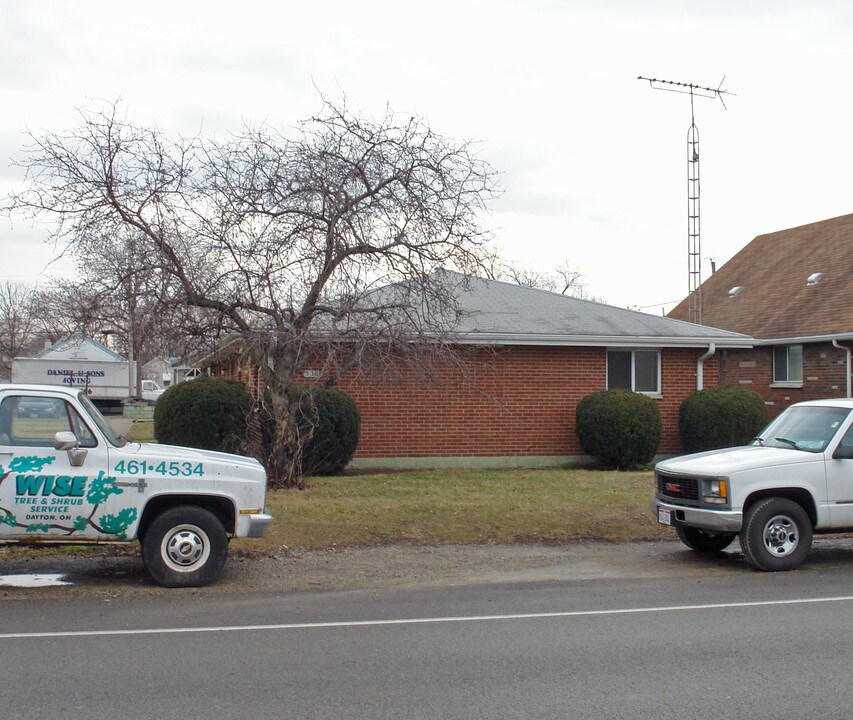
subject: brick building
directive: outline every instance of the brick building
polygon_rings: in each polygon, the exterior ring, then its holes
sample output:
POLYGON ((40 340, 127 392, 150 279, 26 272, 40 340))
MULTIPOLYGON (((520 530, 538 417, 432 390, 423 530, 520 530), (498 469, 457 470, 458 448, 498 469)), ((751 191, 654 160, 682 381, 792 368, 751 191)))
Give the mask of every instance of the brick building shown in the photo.
MULTIPOLYGON (((722 351, 720 359, 721 383, 751 387, 761 395, 774 415, 796 401, 826 397, 850 397, 851 353, 853 344, 853 214, 758 236, 702 284, 702 321, 704 325, 747 334, 755 338, 754 348, 722 351)), ((669 313, 670 318, 683 319, 687 317, 687 299, 669 313)))
MULTIPOLYGON (((663 420, 662 455, 681 451, 677 426, 679 407, 684 398, 699 387, 718 385, 720 352, 752 345, 751 337, 497 281, 470 278, 458 299, 463 312, 456 333, 461 359, 436 369, 430 381, 414 374, 386 375, 366 373, 344 378, 340 386, 356 400, 362 415, 362 436, 353 464, 357 467, 528 466, 567 464, 585 460, 573 427, 578 401, 594 391, 620 387, 648 394, 658 402, 663 420)), ((253 382, 251 370, 233 358, 224 365, 220 363, 213 371, 253 382)), ((307 378, 313 374, 312 368, 304 368, 307 378)))

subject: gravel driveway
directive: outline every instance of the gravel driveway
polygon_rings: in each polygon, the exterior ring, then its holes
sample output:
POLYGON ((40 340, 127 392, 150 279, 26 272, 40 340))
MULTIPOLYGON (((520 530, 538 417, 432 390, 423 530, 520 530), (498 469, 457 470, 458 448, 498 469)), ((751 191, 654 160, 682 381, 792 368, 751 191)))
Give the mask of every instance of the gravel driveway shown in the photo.
POLYGON ((69 584, 60 587, 28 588, 0 586, 0 596, 6 599, 51 596, 69 597, 139 595, 174 593, 286 592, 313 590, 380 589, 408 586, 477 584, 510 581, 539 581, 599 578, 632 578, 698 575, 737 571, 749 572, 736 542, 728 552, 715 556, 702 556, 673 541, 622 544, 582 542, 553 546, 526 544, 498 545, 393 545, 377 547, 295 551, 283 548, 279 553, 260 556, 241 551, 238 540, 232 546, 229 560, 217 582, 203 589, 169 590, 155 586, 146 574, 136 546, 89 548, 77 554, 67 550, 58 554, 54 548, 0 547, 0 576, 61 573, 69 584))
MULTIPOLYGON (((756 573, 746 564, 737 541, 728 550, 715 556, 690 551, 677 541, 641 542, 622 544, 599 542, 577 542, 558 545, 514 544, 506 545, 390 545, 377 547, 322 550, 282 550, 277 553, 258 555, 241 550, 239 540, 233 542, 229 559, 219 579, 208 587, 182 590, 163 589, 153 583, 145 572, 136 545, 93 547, 77 553, 67 550, 58 554, 55 547, 33 548, 0 545, 0 579, 21 574, 61 573, 69 584, 55 587, 27 588, 0 586, 0 598, 9 600, 36 597, 113 597, 129 595, 195 594, 365 589, 379 591, 390 588, 441 585, 464 585, 503 582, 535 582, 632 578, 700 577, 733 572, 756 573)), ((853 537, 816 537, 811 555, 800 571, 820 571, 853 564, 853 537)))

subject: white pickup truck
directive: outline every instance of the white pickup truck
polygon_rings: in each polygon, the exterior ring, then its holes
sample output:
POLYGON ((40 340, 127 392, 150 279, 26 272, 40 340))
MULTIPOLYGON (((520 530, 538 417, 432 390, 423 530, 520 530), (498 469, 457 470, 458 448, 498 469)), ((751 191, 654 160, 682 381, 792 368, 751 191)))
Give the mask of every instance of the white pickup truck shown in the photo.
POLYGON ((674 526, 682 543, 699 552, 717 552, 725 548, 739 535, 741 547, 748 562, 758 569, 770 571, 795 569, 803 562, 810 550, 813 533, 853 531, 853 399, 802 402, 791 406, 773 420, 749 446, 694 454, 662 461, 655 468, 656 495, 650 503, 659 523, 674 526))
POLYGON ((262 465, 252 458, 188 448, 131 442, 117 435, 82 390, 42 385, 0 385, 0 542, 72 543, 140 541, 143 561, 153 580, 167 587, 200 586, 215 580, 227 557, 229 537, 255 537, 263 535, 273 519, 265 511, 266 476, 262 465))

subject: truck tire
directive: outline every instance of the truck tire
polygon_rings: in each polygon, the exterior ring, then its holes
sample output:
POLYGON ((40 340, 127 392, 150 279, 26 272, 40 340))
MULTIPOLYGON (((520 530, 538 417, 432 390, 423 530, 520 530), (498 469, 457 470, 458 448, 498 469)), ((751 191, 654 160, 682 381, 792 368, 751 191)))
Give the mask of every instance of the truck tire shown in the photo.
POLYGON ((736 533, 724 532, 720 532, 716 533, 682 525, 677 525, 676 530, 680 540, 687 546, 696 551, 706 553, 714 553, 722 551, 730 545, 736 537, 736 533))
POLYGON ((201 507, 186 505, 165 510, 154 519, 146 531, 141 543, 143 561, 149 573, 158 584, 167 587, 198 587, 208 584, 217 577, 227 558, 228 538, 221 522, 213 513, 201 507))
POLYGON ((741 534, 741 545, 748 563, 763 571, 782 571, 795 569, 804 561, 810 550, 813 534, 812 524, 806 512, 798 503, 785 498, 771 497, 759 501, 752 505, 747 512, 741 534))

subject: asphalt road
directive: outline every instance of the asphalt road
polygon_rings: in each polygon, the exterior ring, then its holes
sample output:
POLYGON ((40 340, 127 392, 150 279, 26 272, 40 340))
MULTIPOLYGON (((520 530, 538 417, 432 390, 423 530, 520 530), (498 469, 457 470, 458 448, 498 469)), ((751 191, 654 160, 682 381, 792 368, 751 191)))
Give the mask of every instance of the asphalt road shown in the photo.
POLYGON ((718 562, 693 561, 693 554, 677 554, 685 572, 631 573, 623 569, 535 578, 358 590, 136 594, 69 598, 58 587, 42 597, 6 595, 0 620, 0 717, 34 718, 680 718, 850 718, 853 701, 850 672, 853 661, 853 551, 822 546, 811 563, 793 573, 767 574, 751 571, 732 553, 718 562))

